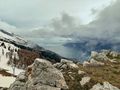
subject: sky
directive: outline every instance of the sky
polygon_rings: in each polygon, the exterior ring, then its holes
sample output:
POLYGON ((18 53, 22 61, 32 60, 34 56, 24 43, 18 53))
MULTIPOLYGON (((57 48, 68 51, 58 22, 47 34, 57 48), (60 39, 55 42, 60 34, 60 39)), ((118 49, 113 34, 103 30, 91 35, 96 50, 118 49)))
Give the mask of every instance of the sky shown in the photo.
POLYGON ((0 17, 1 21, 3 21, 9 24, 17 27, 18 28, 25 28, 29 29, 30 28, 34 28, 39 27, 46 24, 53 18, 55 18, 59 16, 64 12, 69 14, 80 19, 82 23, 87 23, 93 19, 92 13, 94 13, 98 10, 100 10, 111 3, 113 0, 79 0, 0 0, 0 17))
POLYGON ((48 39, 53 38, 55 42, 57 40, 56 39, 64 41, 65 40, 78 39, 76 38, 83 37, 102 38, 108 38, 112 40, 114 39, 115 40, 120 41, 120 29, 119 31, 120 25, 119 26, 120 20, 120 12, 119 14, 120 6, 120 1, 118 0, 0 0, 0 28, 4 29, 11 32, 16 32, 21 35, 28 38, 48 39))

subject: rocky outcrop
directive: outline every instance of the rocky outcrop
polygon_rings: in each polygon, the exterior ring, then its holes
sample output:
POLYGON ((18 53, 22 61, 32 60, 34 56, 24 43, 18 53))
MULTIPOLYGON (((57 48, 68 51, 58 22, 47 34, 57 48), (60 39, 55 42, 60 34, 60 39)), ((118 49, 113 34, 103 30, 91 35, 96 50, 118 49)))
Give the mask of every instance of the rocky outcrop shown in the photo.
POLYGON ((67 86, 64 78, 62 73, 51 64, 52 63, 43 59, 36 59, 34 63, 31 68, 32 69, 29 69, 25 72, 27 73, 24 73, 20 74, 14 83, 10 86, 9 90, 55 90, 68 89, 68 86, 67 86))
POLYGON ((91 61, 84 61, 83 65, 84 67, 89 66, 104 66, 104 63, 98 61, 93 59, 89 60, 91 61))
POLYGON ((117 63, 117 59, 120 59, 120 53, 114 51, 106 50, 102 50, 102 51, 98 53, 99 52, 93 51, 92 50, 91 55, 88 61, 84 61, 83 64, 83 66, 104 66, 105 64, 105 62, 110 61, 108 62, 117 63))
POLYGON ((100 60, 98 61, 102 60, 100 61, 106 61, 117 58, 120 58, 120 53, 116 51, 104 50, 102 50, 102 51, 98 53, 99 52, 92 51, 91 53, 91 57, 89 58, 92 58, 96 60, 100 60))
POLYGON ((69 69, 67 68, 72 69, 78 69, 79 68, 77 64, 76 64, 72 61, 64 59, 61 59, 61 62, 59 63, 54 64, 55 67, 61 69, 69 69))
POLYGON ((9 90, 67 90, 65 89, 72 90, 120 90, 120 89, 118 89, 120 86, 118 85, 119 79, 116 77, 119 77, 119 73, 118 69, 120 65, 119 65, 120 63, 116 62, 119 64, 110 63, 113 62, 117 61, 116 60, 112 60, 119 57, 119 54, 115 53, 112 52, 112 55, 111 52, 112 51, 103 51, 99 53, 97 52, 92 52, 91 56, 87 62, 86 60, 83 64, 77 63, 74 62, 69 60, 63 59, 58 63, 53 64, 50 62, 46 60, 42 59, 36 59, 33 64, 28 67, 26 71, 27 72, 19 73, 21 74, 17 76, 17 78, 14 83, 10 86, 9 90), (118 79, 115 83, 114 80, 107 78, 104 74, 108 73, 107 74, 111 75, 109 76, 116 75, 114 76, 115 80, 116 78, 118 79), (109 81, 107 82, 103 82, 104 80, 109 81), (110 58, 114 56, 116 58, 110 58), (99 67, 97 69, 97 66, 101 66, 99 67), (111 84, 108 82, 112 82, 111 84), (104 84, 101 84, 102 82, 104 84), (100 67, 103 66, 105 67, 100 67), (114 86, 111 85, 116 85, 114 86), (101 83, 99 83, 100 81, 101 83), (91 67, 88 67, 89 66, 91 67), (111 70, 108 70, 109 69, 111 70))
POLYGON ((89 58, 94 59, 98 61, 106 61, 110 59, 105 55, 107 55, 107 51, 106 53, 105 51, 100 53, 93 51, 91 53, 91 57, 89 58))
POLYGON ((19 74, 16 79, 14 83, 12 84, 11 85, 9 89, 10 90, 27 90, 23 88, 25 87, 24 86, 27 80, 27 77, 25 76, 25 72, 23 72, 19 74))
POLYGON ((114 86, 113 86, 108 82, 104 82, 102 86, 100 83, 99 83, 93 86, 92 89, 89 90, 120 90, 120 89, 114 86))
POLYGON ((108 54, 114 58, 119 57, 120 55, 120 53, 113 51, 112 51, 108 54))

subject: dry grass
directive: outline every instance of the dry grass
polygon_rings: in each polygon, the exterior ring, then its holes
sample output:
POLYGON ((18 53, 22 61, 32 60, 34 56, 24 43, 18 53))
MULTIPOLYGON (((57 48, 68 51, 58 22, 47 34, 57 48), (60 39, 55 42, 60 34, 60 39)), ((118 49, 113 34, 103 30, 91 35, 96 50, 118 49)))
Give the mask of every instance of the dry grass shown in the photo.
POLYGON ((120 65, 119 61, 118 63, 105 62, 105 66, 97 67, 83 67, 81 63, 81 66, 79 63, 79 70, 85 71, 87 73, 84 75, 80 75, 79 76, 78 71, 77 69, 73 69, 65 70, 62 71, 65 78, 66 82, 69 87, 69 90, 88 90, 92 88, 92 86, 98 83, 102 83, 101 84, 105 81, 107 81, 111 84, 119 88, 120 88, 120 65), (86 84, 82 87, 80 84, 80 82, 83 76, 90 76, 91 78, 90 82, 86 84), (75 79, 72 79, 73 78, 75 79))
POLYGON ((69 90, 81 90, 81 86, 79 82, 80 81, 82 76, 78 76, 77 71, 78 70, 64 70, 64 74, 63 74, 67 84, 69 88, 69 90), (70 73, 71 72, 73 73, 70 73), (72 78, 71 79, 71 77, 72 77, 72 78), (72 79, 73 78, 75 79, 72 79))
POLYGON ((113 63, 109 63, 111 62, 107 63, 105 66, 99 67, 86 67, 80 66, 80 69, 86 71, 84 72, 88 72, 87 73, 92 79, 94 81, 101 83, 105 81, 107 81, 113 85, 119 88, 120 88, 120 63, 115 63, 117 64, 113 63))
POLYGON ((65 73, 63 74, 65 78, 66 82, 69 88, 69 90, 89 90, 90 88, 92 88, 93 85, 95 85, 97 82, 91 79, 90 82, 84 85, 84 86, 82 86, 80 85, 80 82, 83 77, 88 75, 87 74, 86 75, 84 74, 84 75, 80 75, 78 74, 78 70, 77 69, 69 69, 69 70, 64 70, 63 72, 65 73), (70 73, 71 71, 72 73, 70 73), (73 77, 71 78, 71 77, 73 77), (73 79, 72 79, 73 78, 73 79))
POLYGON ((27 66, 31 65, 34 61, 35 59, 40 57, 40 56, 37 52, 33 51, 29 51, 24 49, 22 49, 18 51, 18 53, 20 60, 19 60, 21 64, 25 64, 27 66))
MULTIPOLYGON (((18 67, 16 68, 21 68, 22 66, 22 69, 28 68, 26 67, 30 65, 33 64, 33 62, 34 62, 36 58, 40 58, 41 57, 37 52, 33 51, 26 50, 24 49, 20 49, 18 52, 19 60, 14 59, 14 64, 18 67), (23 68, 23 66, 24 66, 24 67, 23 68)), ((11 58, 8 62, 8 65, 10 65, 12 61, 11 62, 11 58)))

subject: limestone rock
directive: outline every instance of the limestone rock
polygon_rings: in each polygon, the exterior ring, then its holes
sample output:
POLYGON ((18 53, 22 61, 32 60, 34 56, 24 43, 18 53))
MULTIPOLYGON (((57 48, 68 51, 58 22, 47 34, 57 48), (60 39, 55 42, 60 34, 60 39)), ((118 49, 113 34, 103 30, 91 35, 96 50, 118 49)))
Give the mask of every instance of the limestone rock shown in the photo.
POLYGON ((110 56, 112 56, 114 58, 118 57, 120 54, 118 52, 112 51, 110 52, 110 56))
POLYGON ((83 67, 91 66, 90 65, 90 63, 88 61, 84 61, 83 63, 83 67))
POLYGON ((88 62, 89 61, 84 61, 83 64, 84 67, 91 66, 104 66, 104 63, 97 61, 93 59, 92 59, 88 62))
POLYGON ((62 74, 58 69, 54 68, 54 66, 48 61, 41 59, 36 59, 34 64, 33 65, 31 77, 32 77, 32 82, 31 82, 33 85, 39 83, 47 85, 54 86, 61 88, 66 89, 67 87, 65 80, 62 74))
POLYGON ((94 66, 103 66, 104 64, 104 63, 97 61, 93 59, 91 59, 90 61, 90 65, 91 64, 94 66))
POLYGON ((109 61, 113 63, 118 63, 115 61, 118 61, 114 59, 119 59, 120 57, 120 53, 115 51, 106 50, 102 50, 100 53, 93 51, 91 53, 90 59, 89 60, 93 59, 97 61, 109 61))
POLYGON ((114 86, 113 86, 108 82, 104 82, 102 86, 100 83, 99 83, 93 86, 92 89, 89 90, 120 90, 120 89, 114 86))
POLYGON ((87 76, 85 78, 84 76, 80 82, 81 85, 83 86, 90 81, 91 77, 87 76))
POLYGON ((31 68, 32 68, 29 74, 26 71, 26 74, 23 74, 19 75, 15 82, 13 83, 9 89, 10 90, 55 90, 68 89, 68 87, 66 83, 62 73, 52 65, 52 63, 46 60, 42 59, 36 59, 34 63, 31 68), (27 74, 28 76, 26 76, 27 74), (27 79, 25 78, 27 77, 27 79))
POLYGON ((65 63, 64 64, 68 63, 72 63, 74 62, 66 59, 61 59, 61 63, 65 63))
POLYGON ((78 70, 78 74, 81 75, 85 74, 85 72, 80 70, 78 70))
POLYGON ((101 50, 101 54, 102 53, 107 56, 111 51, 109 50, 101 50))
POLYGON ((92 51, 91 54, 91 58, 93 58, 97 56, 98 54, 98 52, 94 51, 92 51))
POLYGON ((14 83, 10 85, 9 89, 7 90, 26 90, 24 89, 23 89, 25 84, 26 76, 25 78, 25 73, 23 72, 19 74, 16 79, 14 83))
POLYGON ((93 52, 92 50, 90 59, 94 59, 98 61, 105 61, 109 60, 109 59, 104 52, 98 53, 94 51, 93 52))
POLYGON ((61 62, 54 65, 56 67, 62 69, 68 69, 66 68, 74 69, 78 69, 79 68, 77 64, 76 64, 72 61, 64 59, 61 59, 61 62))

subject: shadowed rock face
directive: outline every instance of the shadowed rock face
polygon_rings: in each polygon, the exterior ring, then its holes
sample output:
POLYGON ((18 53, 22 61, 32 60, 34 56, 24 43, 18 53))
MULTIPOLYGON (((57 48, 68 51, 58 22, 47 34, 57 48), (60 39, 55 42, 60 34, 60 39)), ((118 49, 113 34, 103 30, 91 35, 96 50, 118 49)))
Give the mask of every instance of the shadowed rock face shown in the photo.
POLYGON ((27 70, 26 73, 24 73, 20 74, 14 83, 10 86, 9 90, 55 90, 68 89, 68 86, 67 86, 64 78, 61 72, 52 65, 51 62, 41 59, 36 59, 34 63, 31 67, 32 68, 31 71, 28 72, 30 72, 29 75, 27 70))

